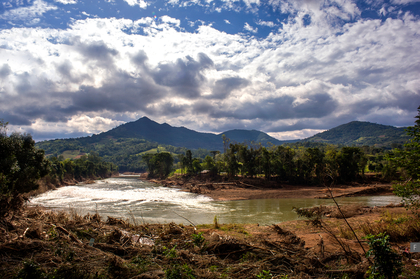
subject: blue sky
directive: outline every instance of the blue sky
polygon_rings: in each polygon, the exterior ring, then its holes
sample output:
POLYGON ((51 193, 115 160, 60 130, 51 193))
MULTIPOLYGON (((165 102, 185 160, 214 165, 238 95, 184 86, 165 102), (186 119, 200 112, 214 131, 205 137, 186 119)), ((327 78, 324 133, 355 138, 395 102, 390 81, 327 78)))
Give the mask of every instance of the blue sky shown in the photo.
POLYGON ((221 132, 231 129, 255 129, 264 131, 279 139, 304 138, 333 127, 355 120, 398 126, 412 126, 420 101, 420 0, 374 0, 362 1, 340 0, 267 0, 174 0, 168 1, 132 0, 4 0, 0 4, 0 118, 9 122, 9 131, 30 132, 36 140, 84 136, 108 130, 123 123, 146 116, 158 122, 205 132, 221 132))

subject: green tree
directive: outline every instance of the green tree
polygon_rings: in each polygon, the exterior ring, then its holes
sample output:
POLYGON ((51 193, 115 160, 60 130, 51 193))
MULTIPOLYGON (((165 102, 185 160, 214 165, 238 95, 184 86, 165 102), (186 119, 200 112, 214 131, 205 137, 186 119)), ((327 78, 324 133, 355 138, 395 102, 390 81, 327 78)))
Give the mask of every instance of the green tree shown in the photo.
POLYGON ((407 208, 411 208, 415 213, 419 214, 420 204, 419 196, 420 198, 420 105, 418 111, 417 119, 414 126, 406 128, 407 134, 412 138, 404 145, 405 149, 397 152, 393 160, 397 166, 401 167, 401 176, 402 182, 394 184, 394 193, 398 196, 403 198, 403 202, 407 208))
POLYGON ((337 158, 339 167, 339 177, 342 182, 348 182, 356 180, 358 173, 359 175, 359 170, 363 171, 367 161, 366 160, 363 151, 358 147, 343 147, 340 152, 337 158))
POLYGON ((264 147, 262 147, 262 152, 261 163, 265 178, 265 179, 270 180, 272 173, 272 164, 271 160, 272 156, 272 152, 271 152, 264 147))
POLYGON ((173 165, 173 158, 171 154, 167 152, 159 152, 161 153, 151 154, 146 154, 142 157, 144 161, 146 161, 149 173, 149 177, 154 177, 165 178, 171 173, 173 165))
POLYGON ((217 174, 218 171, 216 165, 215 161, 211 156, 207 155, 204 160, 203 163, 203 165, 204 169, 209 170, 210 174, 213 175, 217 174))
POLYGON ((304 156, 303 156, 308 168, 308 172, 305 178, 306 183, 307 182, 311 182, 315 184, 318 184, 322 182, 325 167, 324 162, 324 158, 325 154, 318 148, 307 148, 305 151, 304 156))
POLYGON ((196 174, 200 173, 202 170, 201 161, 202 160, 198 158, 194 158, 192 164, 195 175, 196 174))
POLYGON ((191 150, 187 150, 184 158, 183 159, 183 164, 187 169, 187 175, 191 175, 194 174, 194 170, 193 163, 192 153, 191 150))
POLYGON ((259 152, 252 147, 250 148, 249 149, 247 145, 243 144, 239 146, 239 151, 238 153, 239 159, 242 164, 241 170, 242 174, 247 176, 252 177, 255 175, 256 171, 256 167, 257 153, 259 152))
POLYGON ((238 161, 237 154, 239 150, 239 145, 237 144, 230 144, 225 155, 227 170, 229 177, 232 178, 237 175, 237 174, 239 170, 239 165, 238 161))
POLYGON ((21 205, 20 194, 25 193, 38 188, 37 181, 42 177, 48 174, 49 170, 49 162, 45 159, 43 150, 35 148, 35 143, 30 134, 20 134, 14 133, 7 137, 7 123, 0 120, 0 218, 4 216, 9 210, 21 205))

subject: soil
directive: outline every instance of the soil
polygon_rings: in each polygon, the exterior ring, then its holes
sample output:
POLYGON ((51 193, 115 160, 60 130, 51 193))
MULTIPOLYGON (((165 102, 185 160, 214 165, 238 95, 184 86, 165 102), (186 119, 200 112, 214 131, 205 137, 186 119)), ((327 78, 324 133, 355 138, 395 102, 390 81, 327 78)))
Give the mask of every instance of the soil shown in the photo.
MULTIPOLYGON (((341 212, 335 207, 317 207, 305 210, 311 214, 317 213, 320 219, 290 221, 261 227, 257 224, 218 224, 216 219, 214 223, 195 227, 176 224, 133 224, 128 221, 110 217, 103 221, 98 214, 81 216, 73 212, 69 213, 52 211, 37 207, 25 207, 18 212, 12 212, 0 221, 0 277, 5 278, 219 278, 364 278, 371 262, 364 256, 369 247, 362 237, 367 228, 374 228, 381 224, 388 229, 397 221, 413 218, 401 205, 391 205, 384 207, 370 207, 353 205, 341 207, 341 212), (361 242, 357 241, 346 224, 345 219, 353 227, 361 242)), ((216 200, 223 200, 267 198, 328 198, 330 194, 327 189, 320 187, 298 186, 260 179, 241 178, 230 181, 223 177, 213 178, 204 177, 185 179, 179 177, 168 180, 150 180, 171 187, 180 187, 186 191, 208 195, 216 200)), ((420 278, 420 253, 409 253, 410 240, 417 239, 419 226, 410 225, 413 231, 412 236, 392 239, 392 246, 402 258, 404 269, 403 278, 420 278)), ((391 195, 391 184, 367 184, 338 185, 332 189, 334 196, 373 195, 391 195)))
MULTIPOLYGON (((0 222, 0 275, 4 278, 257 278, 318 278, 343 278, 346 273, 349 278, 363 278, 368 268, 369 264, 359 243, 353 239, 346 239, 340 236, 340 228, 346 227, 342 218, 334 218, 334 207, 322 207, 323 214, 328 216, 324 222, 328 228, 346 248, 345 252, 335 238, 324 229, 311 225, 305 220, 286 222, 269 226, 259 226, 255 224, 214 224, 195 227, 173 224, 131 224, 126 220, 109 217, 103 221, 98 214, 82 216, 73 213, 55 212, 42 209, 26 207, 23 211, 16 212, 0 222), (260 277, 267 273, 273 277, 260 277)), ((379 221, 385 214, 406 214, 405 209, 397 206, 371 208, 367 207, 351 207, 342 209, 350 216, 347 220, 355 229, 362 223, 379 221)), ((406 278, 417 278, 419 253, 411 253, 403 257, 403 261, 406 278)), ((401 256, 409 243, 402 241, 393 245, 401 256)), ((368 249, 366 242, 362 242, 364 249, 368 249)))
MULTIPOLYGON (((319 198, 321 199, 330 198, 331 194, 327 188, 322 186, 292 185, 285 182, 267 181, 261 178, 251 178, 237 177, 230 180, 222 176, 210 177, 205 175, 201 176, 187 178, 179 176, 174 176, 168 179, 161 180, 155 179, 149 179, 149 181, 164 185, 168 187, 179 187, 186 191, 205 195, 217 200, 236 200, 259 199, 301 198, 319 198)), ((388 183, 383 183, 379 181, 368 181, 364 183, 354 183, 346 185, 336 185, 331 188, 334 197, 385 195, 393 195, 392 190, 392 185, 388 183)))

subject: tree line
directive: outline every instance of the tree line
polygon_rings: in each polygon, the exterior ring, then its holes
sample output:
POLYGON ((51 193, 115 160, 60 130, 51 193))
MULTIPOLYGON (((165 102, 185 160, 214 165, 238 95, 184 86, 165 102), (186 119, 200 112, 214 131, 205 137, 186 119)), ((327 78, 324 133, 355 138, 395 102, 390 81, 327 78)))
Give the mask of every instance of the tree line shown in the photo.
POLYGON ((251 145, 244 143, 229 143, 226 147, 225 152, 211 151, 212 155, 207 155, 204 160, 192 157, 192 152, 188 149, 185 154, 178 155, 178 164, 173 166, 173 158, 170 153, 150 154, 142 157, 147 163, 150 177, 164 177, 170 174, 173 168, 179 167, 181 174, 190 175, 199 173, 203 170, 207 170, 211 174, 225 174, 231 178, 240 175, 246 177, 262 176, 269 180, 287 181, 292 184, 306 184, 311 185, 322 184, 325 178, 341 183, 355 181, 360 173, 363 175, 368 159, 360 147, 344 147, 340 148, 329 146, 323 150, 319 148, 299 148, 295 149, 288 146, 278 146, 264 147, 260 145, 251 145))
POLYGON ((35 142, 29 134, 12 133, 9 137, 6 132, 8 123, 0 120, 0 219, 12 209, 17 209, 22 205, 23 201, 21 194, 29 192, 38 188, 40 179, 44 177, 55 183, 59 184, 65 179, 74 179, 79 180, 86 179, 103 178, 108 177, 113 173, 118 171, 118 167, 112 163, 106 162, 96 153, 93 152, 78 159, 72 160, 61 157, 52 157, 49 159, 45 158, 44 150, 35 147, 35 142))

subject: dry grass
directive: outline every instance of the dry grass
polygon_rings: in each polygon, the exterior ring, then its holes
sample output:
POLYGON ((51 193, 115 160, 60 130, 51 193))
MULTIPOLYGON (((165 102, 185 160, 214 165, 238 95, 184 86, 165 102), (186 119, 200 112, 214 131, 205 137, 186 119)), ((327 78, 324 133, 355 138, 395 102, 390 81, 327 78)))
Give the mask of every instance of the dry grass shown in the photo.
MULTIPOLYGON (((418 241, 420 233, 420 219, 408 213, 404 214, 393 214, 386 210, 378 221, 366 221, 353 228, 357 232, 358 236, 363 237, 369 234, 377 234, 383 232, 390 236, 390 242, 403 242, 418 241)), ((349 228, 343 227, 345 228, 339 227, 339 233, 340 237, 347 239, 354 239, 354 236, 351 232, 349 228)))

